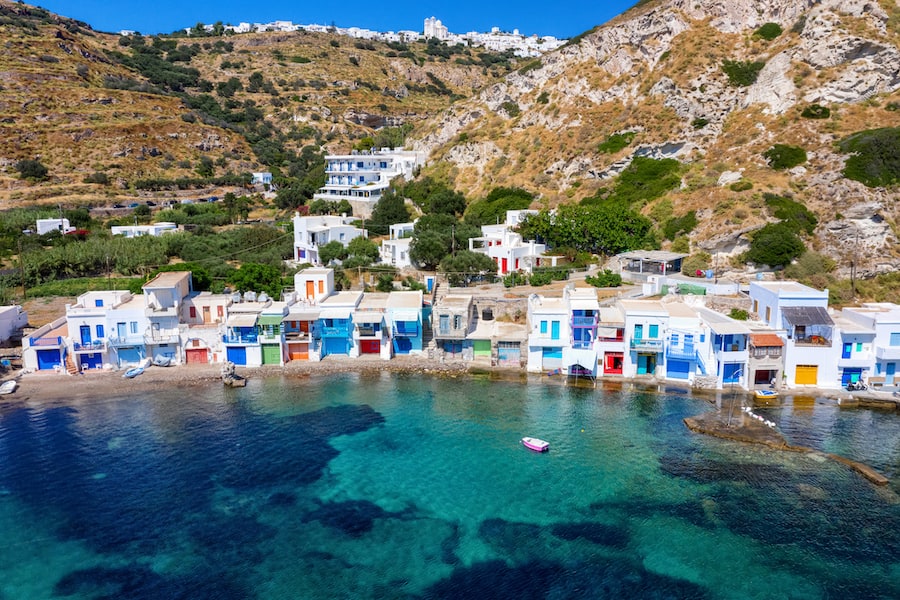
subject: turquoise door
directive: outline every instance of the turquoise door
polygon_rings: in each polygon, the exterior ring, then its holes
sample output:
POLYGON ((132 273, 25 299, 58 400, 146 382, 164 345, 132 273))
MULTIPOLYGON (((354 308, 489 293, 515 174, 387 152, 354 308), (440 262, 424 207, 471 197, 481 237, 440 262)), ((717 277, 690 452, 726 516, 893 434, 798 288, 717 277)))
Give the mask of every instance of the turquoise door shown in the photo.
POLYGON ((556 340, 560 339, 560 325, 559 321, 551 321, 551 339, 556 340))
POLYGON ((885 383, 889 385, 893 385, 896 368, 896 362, 891 362, 886 364, 885 383))

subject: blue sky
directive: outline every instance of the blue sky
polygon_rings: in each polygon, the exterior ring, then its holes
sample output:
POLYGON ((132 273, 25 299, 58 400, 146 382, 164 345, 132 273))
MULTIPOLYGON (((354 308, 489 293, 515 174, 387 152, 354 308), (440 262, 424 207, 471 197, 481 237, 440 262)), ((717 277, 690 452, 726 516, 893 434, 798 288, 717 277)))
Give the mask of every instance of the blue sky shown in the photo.
POLYGON ((510 33, 514 28, 524 35, 535 34, 569 38, 607 21, 634 5, 638 0, 558 0, 554 1, 518 0, 435 2, 431 1, 399 0, 382 4, 360 0, 329 1, 265 0, 254 2, 232 0, 29 0, 29 4, 35 4, 60 15, 84 21, 97 30, 109 32, 131 29, 145 34, 166 33, 201 22, 207 24, 221 21, 226 24, 283 20, 301 24, 334 24, 340 27, 356 26, 381 31, 412 30, 422 32, 424 18, 435 16, 452 32, 488 31, 495 26, 510 33))

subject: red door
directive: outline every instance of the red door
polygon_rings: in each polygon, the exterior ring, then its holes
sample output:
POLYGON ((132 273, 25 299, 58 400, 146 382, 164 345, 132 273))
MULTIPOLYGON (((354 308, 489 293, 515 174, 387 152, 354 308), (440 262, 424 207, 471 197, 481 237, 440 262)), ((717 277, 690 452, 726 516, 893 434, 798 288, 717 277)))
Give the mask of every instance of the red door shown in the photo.
POLYGON ((204 364, 208 363, 208 348, 199 348, 197 349, 186 349, 186 364, 204 364))
POLYGON ((362 354, 376 354, 380 353, 380 344, 379 340, 360 340, 360 350, 362 354))

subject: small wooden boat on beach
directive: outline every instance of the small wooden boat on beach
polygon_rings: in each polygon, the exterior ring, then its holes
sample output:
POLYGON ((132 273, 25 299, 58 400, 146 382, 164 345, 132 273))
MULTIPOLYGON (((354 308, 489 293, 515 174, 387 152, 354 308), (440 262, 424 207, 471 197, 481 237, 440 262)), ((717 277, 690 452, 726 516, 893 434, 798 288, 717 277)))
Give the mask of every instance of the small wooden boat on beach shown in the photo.
POLYGON ((18 385, 15 380, 9 380, 0 384, 0 395, 5 395, 13 393, 17 389, 18 385))
POLYGON ((778 394, 775 390, 765 389, 758 389, 754 391, 755 398, 761 400, 772 399, 777 398, 778 394))
POLYGON ((549 442, 537 438, 529 437, 524 437, 521 441, 523 445, 527 448, 536 452, 544 452, 549 450, 549 442))

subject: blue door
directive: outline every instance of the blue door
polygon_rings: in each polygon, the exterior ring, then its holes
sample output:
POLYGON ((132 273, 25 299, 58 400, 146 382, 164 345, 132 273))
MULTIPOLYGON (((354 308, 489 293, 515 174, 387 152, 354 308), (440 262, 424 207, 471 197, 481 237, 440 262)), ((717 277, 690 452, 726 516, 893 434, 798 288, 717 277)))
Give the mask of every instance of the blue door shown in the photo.
POLYGON ((81 345, 85 346, 89 346, 91 343, 91 332, 90 327, 86 325, 82 325, 80 328, 80 333, 81 345))
POLYGON ((247 365, 247 358, 246 347, 239 346, 237 347, 227 347, 227 359, 237 365, 247 365))
POLYGON ((408 338, 395 338, 394 340, 395 350, 397 354, 408 354, 412 348, 412 341, 408 338))
POLYGON ((98 353, 83 354, 80 356, 81 370, 98 369, 102 366, 102 354, 98 352, 98 353))
POLYGON ((841 359, 848 359, 851 357, 852 347, 852 343, 847 342, 843 343, 841 359))
POLYGON ((841 382, 843 386, 845 386, 852 382, 857 382, 861 379, 862 375, 862 368, 846 368, 842 370, 841 382))
POLYGON ((134 347, 127 348, 118 348, 118 365, 121 366, 138 364, 143 358, 143 354, 140 348, 134 347))
POLYGON ((348 342, 346 338, 326 338, 324 341, 325 356, 335 354, 341 354, 345 355, 349 353, 348 342))
POLYGON ((667 377, 675 379, 688 379, 690 372, 690 362, 681 360, 669 360, 667 363, 667 377))
POLYGON ((551 339, 556 340, 560 339, 560 325, 559 321, 551 321, 551 339))
POLYGON ((893 385, 894 381, 894 377, 896 369, 896 362, 891 362, 886 364, 885 383, 889 385, 893 385))
POLYGON ((59 349, 55 349, 51 350, 38 350, 37 352, 38 370, 51 370, 61 365, 62 363, 61 357, 59 349))

